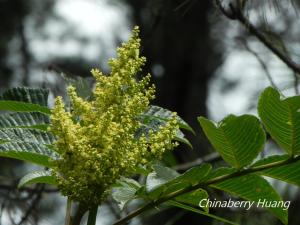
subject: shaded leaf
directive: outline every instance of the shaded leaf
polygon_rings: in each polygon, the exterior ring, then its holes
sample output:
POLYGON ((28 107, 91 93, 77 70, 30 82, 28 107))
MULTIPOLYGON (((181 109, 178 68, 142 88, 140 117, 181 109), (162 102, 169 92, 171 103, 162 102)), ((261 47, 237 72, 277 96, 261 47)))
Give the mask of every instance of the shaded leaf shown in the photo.
POLYGON ((22 113, 16 112, 18 113, 8 113, 1 115, 0 116, 0 128, 22 127, 34 128, 39 129, 46 131, 49 123, 50 123, 50 120, 48 116, 44 114, 36 112, 22 113))
POLYGON ((4 92, 1 97, 1 100, 8 100, 36 104, 47 107, 48 103, 48 100, 49 90, 45 89, 36 88, 20 87, 15 87, 17 88, 12 88, 4 92))
POLYGON ((0 140, 4 141, 13 142, 28 142, 35 143, 39 144, 52 145, 55 140, 54 136, 51 133, 36 129, 26 128, 8 128, 4 129, 0 129, 0 140))
POLYGON ((53 151, 48 148, 44 145, 35 143, 19 142, 6 142, 8 143, 4 143, 0 144, 0 156, 8 157, 17 159, 30 162, 33 163, 47 167, 51 167, 52 165, 51 159, 58 159, 58 155, 53 151))
MULTIPOLYGON (((142 126, 138 129, 136 133, 136 137, 140 137, 141 135, 145 135, 147 138, 149 135, 149 131, 157 132, 160 128, 161 126, 165 126, 168 120, 172 119, 172 112, 166 109, 156 106, 150 106, 148 110, 144 113, 138 117, 138 119, 142 124, 142 126)), ((178 130, 176 134, 175 140, 176 140, 185 144, 192 148, 192 146, 190 142, 186 139, 182 131, 178 130)), ((180 128, 188 130, 192 132, 193 132, 192 128, 178 116, 177 115, 177 119, 180 128)))
MULTIPOLYGON (((141 118, 145 121, 153 119, 164 120, 162 121, 167 121, 173 117, 172 113, 174 112, 158 106, 152 105, 151 105, 146 112, 141 115, 141 118)), ((194 130, 191 128, 189 124, 184 121, 181 117, 177 116, 176 117, 180 128, 187 130, 195 134, 194 130)))

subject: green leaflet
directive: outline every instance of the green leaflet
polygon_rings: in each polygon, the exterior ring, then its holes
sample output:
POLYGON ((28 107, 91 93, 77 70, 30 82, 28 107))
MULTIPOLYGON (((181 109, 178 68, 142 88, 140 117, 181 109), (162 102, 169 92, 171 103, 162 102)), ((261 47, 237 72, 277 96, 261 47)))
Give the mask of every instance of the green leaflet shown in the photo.
POLYGON ((250 115, 246 115, 238 116, 230 115, 226 117, 216 125, 211 121, 203 117, 199 117, 198 119, 203 130, 209 140, 213 146, 227 163, 236 168, 241 168, 250 164, 257 156, 262 149, 263 149, 266 137, 258 119, 255 117, 250 115))
POLYGON ((291 155, 296 155, 300 154, 300 115, 299 111, 300 107, 300 96, 289 97, 285 99, 281 99, 280 93, 276 89, 269 87, 264 90, 260 96, 258 104, 258 113, 267 131, 278 144, 282 148, 291 155))
POLYGON ((160 196, 169 194, 177 191, 187 187, 201 182, 205 180, 211 169, 211 165, 207 164, 203 164, 197 167, 194 167, 182 174, 179 174, 175 171, 169 168, 158 165, 154 168, 154 172, 149 174, 146 181, 146 189, 150 198, 154 199, 160 196))
MULTIPOLYGON (((257 202, 265 200, 268 201, 283 201, 279 195, 267 181, 263 178, 257 175, 253 174, 243 176, 229 179, 223 181, 216 184, 210 185, 211 187, 216 188, 247 200, 257 202)), ((278 218, 285 224, 288 224, 288 212, 281 207, 279 208, 265 208, 272 213, 278 218)))
POLYGON ((49 108, 35 104, 30 103, 26 103, 22 102, 14 101, 0 100, 0 110, 14 111, 17 112, 38 112, 43 113, 49 115, 51 112, 49 108))
POLYGON ((49 90, 45 89, 37 88, 19 87, 15 87, 8 90, 4 92, 0 98, 0 100, 8 100, 22 102, 27 103, 38 104, 38 105, 47 107, 48 103, 48 100, 49 90))
POLYGON ((28 128, 7 128, 3 129, 0 129, 0 140, 4 141, 4 142, 8 141, 9 142, 27 142, 41 144, 48 145, 52 145, 55 140, 54 136, 51 133, 36 129, 28 128))
POLYGON ((14 113, 8 113, 1 115, 0 116, 0 128, 9 128, 18 127, 25 128, 23 127, 40 129, 42 130, 47 131, 47 128, 50 122, 49 116, 46 115, 41 113, 35 112, 28 112, 20 113, 22 112, 18 112, 14 113))
MULTIPOLYGON (((286 165, 268 169, 264 170, 263 171, 258 173, 259 174, 266 176, 286 182, 292 184, 296 185, 300 187, 300 162, 299 160, 295 162, 292 162, 286 165)), ((260 160, 253 165, 253 167, 260 166, 271 163, 276 163, 280 162, 284 160, 288 160, 289 159, 289 155, 274 155, 276 156, 271 156, 267 158, 260 160)))
MULTIPOLYGON (((147 111, 142 115, 141 116, 145 122, 145 120, 150 120, 155 118, 159 120, 168 121, 171 117, 172 119, 172 113, 171 111, 161 107, 153 105, 151 105, 147 111)), ((177 116, 177 120, 180 128, 187 130, 195 134, 194 130, 189 126, 189 124, 184 121, 181 117, 177 116)))
POLYGON ((18 188, 20 188, 24 186, 37 183, 41 183, 53 185, 57 185, 56 179, 52 176, 51 171, 39 170, 37 171, 33 171, 27 174, 20 179, 18 186, 18 188))
MULTIPOLYGON (((208 194, 205 190, 201 189, 196 189, 198 190, 192 191, 192 192, 181 195, 175 198, 176 201, 186 204, 194 206, 199 207, 199 203, 202 199, 206 199, 208 198, 208 194)), ((209 212, 209 208, 204 207, 203 210, 208 213, 209 212)))
MULTIPOLYGON (((154 164, 156 165, 153 165, 154 172, 148 174, 146 181, 146 189, 148 193, 152 192, 160 187, 161 187, 161 189, 165 188, 162 186, 167 183, 169 181, 179 176, 179 173, 176 171, 167 167, 165 167, 159 164, 154 164)), ((161 191, 160 189, 159 194, 161 191)))
POLYGON ((46 132, 47 126, 49 123, 49 119, 48 114, 50 114, 50 110, 47 106, 49 91, 44 89, 37 89, 22 87, 18 88, 13 88, 4 92, 2 96, 0 96, 0 110, 14 111, 17 113, 7 113, 0 115, 0 156, 9 157, 30 162, 47 167, 51 167, 51 159, 57 159, 58 155, 51 149, 51 146, 55 140, 52 134, 46 132))
POLYGON ((26 161, 47 167, 51 167, 52 165, 51 159, 57 159, 59 158, 57 154, 42 144, 25 142, 6 142, 8 143, 4 143, 0 144, 0 156, 8 157, 26 161))
POLYGON ((48 97, 49 91, 45 89, 38 89, 23 87, 16 87, 18 88, 13 88, 6 91, 0 97, 0 110, 5 110, 19 112, 38 112, 46 114, 50 114, 50 110, 47 106, 48 101, 48 97))
POLYGON ((201 182, 206 181, 208 177, 207 177, 212 168, 210 164, 206 163, 201 164, 201 165, 193 167, 182 174, 174 179, 172 182, 183 182, 192 185, 194 185, 201 182))
POLYGON ((168 201, 167 204, 177 207, 200 214, 214 219, 222 222, 227 224, 238 225, 238 224, 228 220, 209 213, 184 204, 171 200, 172 201, 168 201))

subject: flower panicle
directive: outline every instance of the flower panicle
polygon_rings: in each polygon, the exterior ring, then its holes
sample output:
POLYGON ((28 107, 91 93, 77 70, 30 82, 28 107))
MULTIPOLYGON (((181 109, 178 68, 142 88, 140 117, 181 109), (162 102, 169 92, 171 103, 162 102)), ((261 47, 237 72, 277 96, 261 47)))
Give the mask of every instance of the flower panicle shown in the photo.
POLYGON ((71 111, 66 111, 61 97, 57 97, 52 112, 50 130, 56 135, 57 139, 55 146, 62 159, 55 161, 54 173, 62 193, 73 200, 94 205, 100 204, 106 196, 107 190, 122 176, 129 175, 140 163, 146 164, 155 158, 161 158, 164 152, 173 148, 178 144, 173 141, 178 129, 177 119, 175 113, 169 121, 156 132, 150 132, 147 139, 144 134, 137 138, 136 133, 141 125, 137 117, 148 109, 150 102, 155 96, 155 86, 150 84, 150 73, 139 81, 135 78, 145 63, 145 58, 140 56, 139 52, 140 46, 139 29, 135 26, 132 37, 117 50, 117 58, 109 60, 111 71, 108 76, 97 69, 90 71, 95 78, 96 82, 92 100, 88 101, 79 97, 74 87, 70 86, 67 91, 70 99, 71 111))

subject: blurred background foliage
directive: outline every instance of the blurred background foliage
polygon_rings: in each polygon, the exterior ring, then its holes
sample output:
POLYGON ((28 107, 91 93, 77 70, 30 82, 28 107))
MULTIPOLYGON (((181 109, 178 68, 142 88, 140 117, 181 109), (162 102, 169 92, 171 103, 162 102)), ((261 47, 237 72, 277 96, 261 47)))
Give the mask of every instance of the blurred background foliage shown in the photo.
MULTIPOLYGON (((182 146, 166 157, 164 162, 183 171, 205 159, 219 165, 218 158, 204 137, 196 120, 197 116, 207 116, 218 121, 228 114, 256 113, 257 97, 262 89, 272 84, 288 95, 298 93, 298 74, 289 68, 242 25, 239 21, 226 18, 212 0, 154 0, 150 1, 130 0, 0 0, 0 93, 10 87, 20 86, 45 87, 51 90, 51 99, 57 95, 63 95, 66 83, 64 77, 73 77, 80 76, 86 78, 89 84, 93 83, 90 72, 90 68, 97 67, 108 73, 107 59, 114 56, 116 46, 127 39, 133 26, 140 25, 142 44, 142 54, 148 58, 144 72, 150 72, 157 87, 157 98, 153 103, 177 112, 196 130, 197 136, 188 136, 194 147, 194 151, 182 146)), ((0 202, 1 224, 7 225, 12 224, 63 224, 64 217, 65 199, 61 197, 50 187, 38 185, 22 191, 16 190, 17 180, 29 170, 28 166, 17 161, 0 158, 0 202)), ((300 36, 298 8, 300 1, 296 0, 283 1, 275 0, 243 0, 243 13, 264 36, 286 57, 300 64, 300 36)), ((156 209, 134 220, 131 224, 155 224, 159 225, 196 224, 221 224, 207 218, 171 208, 162 207, 160 211, 156 209)), ((215 214, 238 220, 243 224, 280 224, 273 217, 261 210, 244 211, 237 209, 212 209, 215 214)), ((299 192, 293 187, 274 181, 276 187, 292 204, 289 212, 291 225, 300 223, 296 216, 300 206, 299 192)), ((109 201, 101 208, 99 224, 109 224, 127 212, 120 212, 114 202, 109 201)), ((268 142, 264 154, 271 154, 278 151, 277 145, 268 142)), ((227 11, 230 3, 235 5, 237 1, 223 0, 222 4, 227 11)), ((227 199, 222 193, 211 191, 211 196, 227 199)), ((134 208, 136 204, 131 204, 128 210, 134 208)))

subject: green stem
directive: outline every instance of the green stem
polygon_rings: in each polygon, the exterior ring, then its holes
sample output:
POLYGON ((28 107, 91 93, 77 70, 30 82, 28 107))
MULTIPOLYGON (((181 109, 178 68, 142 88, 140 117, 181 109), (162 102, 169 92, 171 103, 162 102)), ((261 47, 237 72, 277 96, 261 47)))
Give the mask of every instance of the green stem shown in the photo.
POLYGON ((66 215, 65 220, 65 225, 71 225, 71 213, 72 203, 71 199, 68 198, 67 201, 66 215))
POLYGON ((242 170, 229 174, 220 176, 215 178, 213 178, 207 181, 198 183, 198 184, 176 191, 159 199, 150 202, 130 213, 126 216, 114 223, 113 225, 120 225, 126 223, 127 221, 144 212, 163 203, 175 198, 181 195, 198 189, 201 188, 224 181, 228 179, 243 176, 245 175, 263 171, 272 168, 276 168, 282 166, 287 165, 291 163, 296 162, 300 160, 300 156, 296 156, 296 157, 285 160, 278 162, 271 163, 242 170))
POLYGON ((88 221, 87 220, 87 225, 96 225, 96 220, 97 216, 98 206, 97 206, 93 207, 93 208, 89 210, 88 221))

